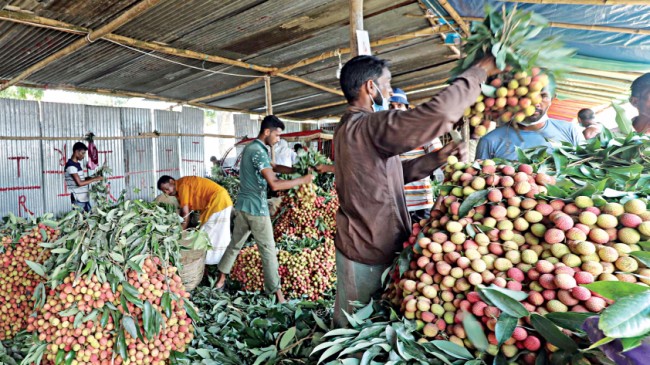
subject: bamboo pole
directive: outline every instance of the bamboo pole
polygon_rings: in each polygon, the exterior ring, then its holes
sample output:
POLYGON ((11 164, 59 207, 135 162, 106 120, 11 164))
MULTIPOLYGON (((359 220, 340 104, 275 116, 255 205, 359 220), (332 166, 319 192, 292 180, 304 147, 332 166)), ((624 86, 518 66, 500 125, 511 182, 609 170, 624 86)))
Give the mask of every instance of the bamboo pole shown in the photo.
MULTIPOLYGON (((347 103, 346 101, 339 101, 326 104, 305 108, 292 111, 285 112, 277 115, 282 116, 296 114, 315 110, 322 109, 335 106, 343 105, 347 103)), ((401 89, 407 91, 416 90, 412 93, 417 93, 421 89, 425 89, 429 87, 442 85, 446 83, 447 79, 442 80, 436 80, 413 85, 407 86, 401 89)))
MULTIPOLYGON (((154 51, 161 53, 185 58, 194 59, 216 63, 225 64, 266 73, 271 73, 277 71, 277 68, 260 66, 244 62, 184 49, 179 49, 158 44, 139 40, 109 33, 102 38, 121 44, 154 51)), ((86 34, 91 31, 85 28, 73 26, 69 24, 41 17, 20 13, 8 11, 0 11, 0 20, 6 20, 30 25, 41 26, 46 28, 59 30, 77 34, 86 34)), ((274 75, 296 82, 338 95, 343 95, 340 91, 320 85, 311 81, 295 76, 287 75, 281 72, 276 72, 274 75)), ((261 75, 259 80, 254 82, 247 82, 245 87, 258 83, 263 79, 261 75)), ((194 99, 198 101, 215 97, 210 95, 202 98, 194 99)))
POLYGON ((257 78, 259 79, 254 79, 247 82, 231 88, 215 93, 197 98, 190 100, 190 102, 199 102, 205 100, 214 99, 224 95, 227 95, 232 93, 249 87, 253 85, 257 84, 263 80, 263 78, 257 78))
MULTIPOLYGON (((430 9, 423 4, 421 0, 418 0, 418 4, 421 9, 424 13, 427 20, 433 28, 434 27, 438 25, 432 18, 433 17, 428 16, 429 14, 430 9)), ((457 58, 461 58, 461 53, 459 49, 457 47, 453 45, 446 45, 454 54, 457 58)), ((443 42, 443 44, 446 40, 446 33, 442 32, 439 32, 440 37, 443 42)))
POLYGON ((343 96, 343 92, 339 90, 324 86, 299 77, 285 74, 281 73, 277 74, 277 75, 291 81, 299 82, 312 87, 315 88, 334 94, 341 96, 343 96))
MULTIPOLYGON (((384 38, 370 43, 372 47, 377 47, 387 45, 421 37, 430 36, 435 35, 437 30, 446 29, 451 29, 446 25, 431 28, 431 27, 400 35, 384 38)), ((350 53, 350 47, 329 51, 313 57, 305 59, 293 64, 278 69, 275 72, 284 74, 296 68, 300 68, 318 62, 331 58, 350 53)), ((225 90, 198 98, 191 100, 194 102, 216 98, 225 95, 233 93, 259 83, 264 79, 258 78, 225 90)), ((275 73, 271 72, 272 76, 275 73)))
POLYGON ((338 102, 334 102, 326 104, 310 107, 281 113, 277 115, 280 116, 284 116, 288 115, 297 114, 314 110, 322 109, 335 106, 343 105, 347 103, 346 101, 336 101, 338 102))
POLYGON ((460 16, 453 7, 447 0, 438 0, 438 2, 447 12, 451 17, 460 27, 467 37, 471 36, 471 31, 467 23, 460 16))
MULTIPOLYGON (((557 22, 549 22, 548 25, 555 28, 571 29, 606 32, 615 33, 633 34, 646 35, 650 35, 650 29, 634 28, 627 28, 606 26, 594 25, 586 25, 569 23, 557 22)), ((463 18, 469 21, 482 21, 485 19, 478 17, 465 17, 463 18)))
POLYGON ((358 42, 356 30, 364 30, 363 17, 363 0, 349 0, 349 25, 350 45, 351 53, 352 57, 358 56, 358 42))
POLYGON ((58 60, 83 48, 96 40, 117 29, 121 26, 127 23, 158 4, 162 0, 143 0, 138 3, 123 13, 114 20, 96 30, 92 31, 84 38, 80 38, 69 45, 51 55, 31 66, 6 83, 0 86, 0 91, 5 89, 10 86, 14 85, 50 64, 58 60))
POLYGON ((272 115, 273 113, 272 98, 271 85, 271 81, 270 76, 268 76, 264 78, 265 82, 265 93, 266 111, 266 115, 272 115))
POLYGON ((650 5, 650 3, 646 0, 499 0, 506 2, 524 3, 541 4, 558 4, 581 5, 650 5))

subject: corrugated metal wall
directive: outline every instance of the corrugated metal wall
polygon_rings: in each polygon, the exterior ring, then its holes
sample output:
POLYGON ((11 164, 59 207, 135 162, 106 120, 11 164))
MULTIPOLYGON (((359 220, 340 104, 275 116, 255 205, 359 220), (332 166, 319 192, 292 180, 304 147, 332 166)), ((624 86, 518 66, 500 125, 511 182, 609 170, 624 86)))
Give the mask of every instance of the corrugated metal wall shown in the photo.
MULTIPOLYGON (((200 137, 194 137, 182 136, 180 143, 181 149, 180 153, 181 157, 181 175, 184 176, 192 175, 197 176, 206 176, 204 156, 205 151, 204 146, 204 138, 200 137)), ((195 108, 184 108, 181 114, 181 122, 179 126, 179 132, 182 134, 204 134, 204 129, 203 112, 195 108)))
MULTIPOLYGON (((158 163, 156 171, 159 175, 169 175, 175 178, 180 178, 180 139, 177 137, 159 137, 154 142, 155 149, 157 152, 157 159, 158 163)), ((178 133, 180 121, 180 114, 170 111, 154 110, 154 129, 160 133, 178 133)))
MULTIPOLYGON (((185 108, 182 113, 131 108, 119 108, 0 99, 0 136, 19 137, 71 137, 65 140, 0 140, 0 212, 4 215, 10 212, 24 216, 30 213, 38 215, 48 212, 61 213, 70 211, 70 198, 64 183, 63 171, 66 161, 71 157, 73 144, 81 140, 76 139, 92 132, 98 137, 117 137, 111 140, 96 140, 101 165, 108 164, 113 171, 110 181, 112 196, 116 200, 123 189, 129 198, 153 199, 158 193, 155 185, 159 175, 168 174, 178 177, 182 174, 203 176, 205 172, 204 164, 186 161, 181 166, 181 160, 204 161, 204 137, 172 137, 125 139, 119 137, 136 136, 156 130, 163 133, 182 133, 203 134, 204 113, 199 109, 185 108)), ((86 168, 87 159, 82 163, 86 168)))
MULTIPOLYGON (((156 193, 155 185, 157 180, 156 167, 156 154, 154 148, 154 139, 125 139, 123 145, 124 150, 125 180, 128 191, 128 196, 147 200, 152 198, 156 193)), ((153 124, 152 111, 147 109, 120 108, 122 129, 125 136, 136 136, 142 133, 150 133, 153 129, 153 124)))
MULTIPOLYGON (((43 196, 43 184, 41 142, 37 140, 2 140, 0 144, 0 210, 5 213, 12 212, 17 215, 24 216, 30 213, 41 214, 45 212, 43 196)), ((0 99, 0 136, 21 136, 26 137, 40 134, 39 117, 39 104, 34 101, 19 101, 7 99, 0 99)))
MULTIPOLYGON (((71 157, 73 145, 80 140, 73 138, 83 136, 88 133, 84 125, 85 113, 85 106, 72 104, 48 103, 41 103, 41 137, 72 137, 68 140, 42 140, 43 171, 45 208, 46 212, 62 212, 70 209, 71 200, 64 181, 64 167, 67 161, 71 157)), ((86 167, 84 162, 81 166, 86 167)))
MULTIPOLYGON (((116 202, 121 192, 126 189, 125 178, 124 149, 123 144, 124 140, 120 139, 112 140, 99 140, 95 141, 99 157, 99 166, 108 165, 112 170, 112 174, 109 178, 109 183, 110 193, 108 199, 116 202)), ((92 133, 97 136, 105 136, 122 137, 123 133, 120 121, 121 117, 120 109, 108 107, 85 106, 85 118, 87 131, 92 133)), ((94 175, 95 171, 90 173, 94 175)))

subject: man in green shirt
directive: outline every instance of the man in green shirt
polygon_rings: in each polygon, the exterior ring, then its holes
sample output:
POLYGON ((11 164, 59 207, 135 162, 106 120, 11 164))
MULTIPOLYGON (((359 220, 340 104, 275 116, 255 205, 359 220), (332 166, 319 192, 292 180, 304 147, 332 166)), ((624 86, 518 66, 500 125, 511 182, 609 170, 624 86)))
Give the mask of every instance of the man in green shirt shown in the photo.
POLYGON ((247 145, 243 152, 240 169, 240 188, 235 207, 236 211, 235 224, 231 241, 226 250, 218 266, 220 274, 216 289, 222 289, 225 285, 226 276, 230 271, 242 247, 251 233, 257 243, 262 261, 266 293, 275 294, 279 302, 284 302, 278 270, 278 264, 272 225, 269 213, 267 199, 267 183, 273 191, 288 190, 296 186, 313 182, 314 176, 310 174, 291 180, 280 180, 275 173, 291 174, 295 171, 290 167, 271 164, 266 146, 271 147, 278 142, 285 126, 276 116, 270 115, 264 118, 262 122, 260 132, 256 140, 247 145))

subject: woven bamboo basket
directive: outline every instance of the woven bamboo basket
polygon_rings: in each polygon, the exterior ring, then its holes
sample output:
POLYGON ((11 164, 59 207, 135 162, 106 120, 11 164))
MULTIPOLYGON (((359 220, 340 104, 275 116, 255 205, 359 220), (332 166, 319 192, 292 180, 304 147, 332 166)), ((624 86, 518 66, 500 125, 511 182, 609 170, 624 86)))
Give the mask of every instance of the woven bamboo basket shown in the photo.
MULTIPOLYGON (((204 250, 183 250, 181 253, 181 259, 182 269, 178 272, 187 291, 191 291, 198 286, 202 279, 204 274, 207 252, 204 250)), ((189 242, 182 241, 181 244, 186 247, 189 246, 189 242)))

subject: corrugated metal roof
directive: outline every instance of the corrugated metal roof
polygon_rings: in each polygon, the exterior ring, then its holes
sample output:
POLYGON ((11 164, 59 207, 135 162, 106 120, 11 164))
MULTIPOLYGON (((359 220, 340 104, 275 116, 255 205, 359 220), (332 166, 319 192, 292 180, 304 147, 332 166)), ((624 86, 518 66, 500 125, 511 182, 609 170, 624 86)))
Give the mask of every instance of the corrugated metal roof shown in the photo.
MULTIPOLYGON (((226 0, 217 2, 209 0, 166 0, 114 31, 119 35, 170 46, 239 60, 262 66, 281 67, 340 48, 349 47, 348 0, 226 0)), ((157 59, 102 40, 98 41, 45 67, 27 78, 26 83, 50 86, 63 85, 91 89, 102 89, 146 93, 182 100, 192 100, 240 85, 252 79, 222 74, 217 75, 157 59)), ((0 79, 10 79, 28 67, 77 39, 80 35, 0 21, 0 79)), ((425 81, 430 77, 448 76, 450 52, 436 35, 386 45, 373 49, 379 56, 392 60, 395 85, 402 87, 425 81)), ((89 2, 66 0, 17 0, 9 2, 9 10, 22 9, 41 16, 93 29, 109 23, 138 0, 100 0, 89 2)), ((364 5, 364 24, 373 41, 426 28, 430 24, 422 17, 412 17, 423 12, 415 1, 365 0, 364 5)), ((277 114, 342 100, 340 96, 275 76, 272 81, 273 100, 277 114)), ((261 81, 254 86, 204 102, 212 106, 232 109, 260 111, 264 106, 264 87, 261 81)), ((292 70, 287 73, 333 88, 339 89, 339 83, 335 76, 339 60, 335 57, 292 70)), ((196 67, 244 75, 261 75, 253 70, 155 53, 167 59, 196 67)), ((313 119, 341 111, 342 106, 315 110, 295 116, 313 119)), ((342 63, 348 60, 350 55, 342 55, 342 63)))

